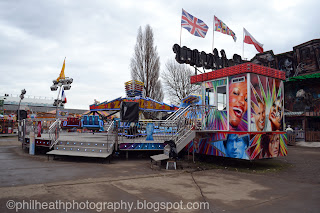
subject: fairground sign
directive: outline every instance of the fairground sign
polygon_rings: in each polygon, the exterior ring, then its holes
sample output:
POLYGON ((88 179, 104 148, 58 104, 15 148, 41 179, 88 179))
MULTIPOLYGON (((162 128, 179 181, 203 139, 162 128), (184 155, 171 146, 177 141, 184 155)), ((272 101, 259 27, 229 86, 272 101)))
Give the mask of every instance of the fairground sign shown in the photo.
POLYGON ((209 69, 213 70, 220 69, 226 67, 232 66, 246 62, 244 61, 243 61, 240 55, 236 54, 234 54, 232 59, 227 59, 225 52, 223 49, 220 51, 221 55, 220 57, 218 51, 216 48, 213 50, 213 54, 209 53, 209 54, 205 53, 204 51, 200 52, 196 49, 192 50, 189 48, 185 46, 181 47, 177 44, 174 44, 173 48, 173 52, 176 54, 175 58, 178 63, 183 64, 188 64, 192 66, 201 67, 205 69, 209 69))

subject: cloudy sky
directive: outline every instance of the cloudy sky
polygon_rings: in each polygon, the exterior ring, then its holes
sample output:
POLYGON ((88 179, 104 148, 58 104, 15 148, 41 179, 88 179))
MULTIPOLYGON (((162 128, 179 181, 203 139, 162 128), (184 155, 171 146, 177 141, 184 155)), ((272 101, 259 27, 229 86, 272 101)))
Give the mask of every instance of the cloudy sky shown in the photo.
MULTIPOLYGON (((130 71, 130 60, 132 56, 138 29, 148 24, 153 28, 155 41, 161 62, 161 71, 165 69, 165 62, 175 57, 171 47, 180 40, 181 13, 182 8, 191 14, 204 21, 210 28, 205 39, 193 36, 187 30, 182 29, 182 44, 190 48, 209 53, 212 49, 213 31, 213 16, 215 15, 236 33, 238 39, 235 43, 231 36, 214 32, 214 47, 219 50, 224 49, 229 59, 235 53, 242 55, 243 26, 249 31, 255 39, 264 45, 264 51, 273 50, 275 54, 292 51, 292 47, 311 40, 320 38, 319 12, 320 4, 319 0, 254 0, 250 1, 228 0, 187 1, 183 0, 169 1, 165 0, 143 1, 123 0, 119 1, 103 0, 99 1, 93 0, 0 0, 0 65, 1 79, 0 94, 20 94, 20 90, 26 88, 27 95, 36 96, 57 97, 57 92, 50 91, 51 81, 59 76, 65 56, 66 60, 65 75, 74 79, 71 90, 66 92, 68 102, 65 108, 89 109, 89 105, 96 99, 102 102, 125 96, 124 82, 131 80, 130 71)), ((250 59, 257 53, 253 45, 244 44, 244 57, 250 59)))

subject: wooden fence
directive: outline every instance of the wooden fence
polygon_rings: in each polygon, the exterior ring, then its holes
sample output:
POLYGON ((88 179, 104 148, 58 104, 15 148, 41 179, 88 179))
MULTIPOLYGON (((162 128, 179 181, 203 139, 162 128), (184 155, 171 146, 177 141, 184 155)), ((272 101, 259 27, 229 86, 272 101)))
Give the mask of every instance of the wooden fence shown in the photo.
POLYGON ((320 142, 320 131, 306 131, 306 135, 305 140, 307 142, 320 142))

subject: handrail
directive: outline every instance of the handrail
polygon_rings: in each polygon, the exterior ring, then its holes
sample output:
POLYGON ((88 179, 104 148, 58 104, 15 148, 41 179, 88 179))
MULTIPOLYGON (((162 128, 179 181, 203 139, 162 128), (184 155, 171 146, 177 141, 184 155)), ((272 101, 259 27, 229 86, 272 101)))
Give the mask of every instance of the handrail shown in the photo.
POLYGON ((186 112, 189 111, 192 106, 190 104, 189 106, 181 108, 171 115, 165 120, 175 120, 186 112), (180 110, 181 109, 183 110, 180 110))
POLYGON ((56 125, 59 121, 59 119, 56 119, 58 120, 54 120, 56 121, 50 125, 49 130, 50 130, 56 126, 56 125))
POLYGON ((61 124, 61 120, 59 119, 57 119, 54 123, 53 122, 49 128, 49 137, 51 142, 50 147, 50 149, 55 145, 57 144, 59 137, 59 129, 61 124))
POLYGON ((192 129, 188 129, 188 130, 184 132, 184 133, 181 137, 177 138, 177 140, 175 142, 177 149, 178 147, 183 141, 183 139, 187 138, 190 133, 192 133, 192 129))
POLYGON ((165 119, 167 120, 171 120, 172 117, 176 116, 176 115, 178 112, 183 110, 184 108, 185 107, 180 107, 179 109, 175 111, 167 118, 165 119))
POLYGON ((179 112, 177 116, 174 116, 176 117, 172 120, 175 120, 181 116, 185 114, 184 113, 190 110, 191 109, 192 109, 191 105, 190 105, 186 107, 180 112, 179 112))
MULTIPOLYGON (((141 120, 133 125, 133 123, 125 122, 120 122, 117 133, 120 136, 124 136, 131 139, 131 143, 139 142, 143 141, 155 143, 163 143, 164 141, 171 140, 175 141, 177 147, 181 142, 184 144, 183 140, 188 140, 195 129, 199 130, 211 128, 207 123, 209 119, 210 121, 215 118, 215 107, 209 106, 197 105, 189 106, 185 108, 179 112, 175 114, 174 119, 173 118, 165 120, 141 120), (203 123, 203 125, 196 125, 200 123, 203 123)), ((122 139, 125 137, 121 137, 122 139)))
POLYGON ((109 125, 106 131, 107 131, 108 134, 109 132, 114 125, 114 121, 112 121, 109 125))
MULTIPOLYGON (((209 112, 214 112, 216 107, 197 105, 193 105, 195 106, 190 106, 181 112, 180 114, 173 120, 182 125, 177 125, 177 132, 171 138, 171 140, 175 141, 176 146, 179 151, 183 149, 183 147, 179 147, 179 146, 184 140, 188 139, 189 135, 192 133, 193 129, 197 129, 197 124, 198 120, 205 120, 209 112)), ((206 128, 206 124, 202 127, 206 128)))

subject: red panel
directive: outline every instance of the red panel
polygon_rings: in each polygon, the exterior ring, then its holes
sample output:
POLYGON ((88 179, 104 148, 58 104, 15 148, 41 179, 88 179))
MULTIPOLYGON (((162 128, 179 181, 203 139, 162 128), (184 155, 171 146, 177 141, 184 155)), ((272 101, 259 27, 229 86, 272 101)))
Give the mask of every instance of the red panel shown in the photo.
POLYGON ((190 82, 191 84, 196 83, 196 76, 191 76, 190 78, 190 82))
POLYGON ((208 75, 208 80, 214 79, 215 77, 215 71, 211 71, 213 72, 209 72, 208 75))
POLYGON ((202 75, 200 74, 198 75, 197 76, 197 82, 202 82, 203 80, 202 79, 202 75))
POLYGON ((228 67, 210 72, 191 77, 191 83, 201 82, 204 81, 216 79, 224 77, 229 76, 237 75, 243 73, 254 73, 266 76, 280 79, 284 80, 285 78, 285 73, 282 71, 267 67, 255 64, 249 62, 243 64, 237 65, 230 67, 228 67))
POLYGON ((207 81, 208 79, 208 73, 204 73, 202 74, 203 78, 203 81, 207 81))

